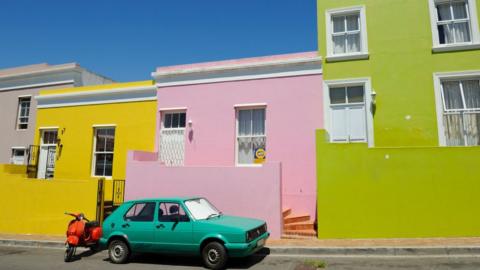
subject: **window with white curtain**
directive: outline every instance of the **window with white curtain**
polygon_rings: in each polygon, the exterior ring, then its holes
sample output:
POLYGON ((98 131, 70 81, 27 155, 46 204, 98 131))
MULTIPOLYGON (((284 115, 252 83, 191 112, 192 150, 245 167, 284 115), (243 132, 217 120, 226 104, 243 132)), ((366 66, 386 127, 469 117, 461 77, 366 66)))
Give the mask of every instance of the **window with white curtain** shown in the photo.
POLYGON ((469 42, 471 41, 469 12, 467 6, 467 1, 450 1, 446 2, 437 2, 436 6, 438 19, 437 24, 439 36, 439 44, 452 44, 469 42))
POLYGON ((473 79, 451 80, 445 80, 441 82, 443 106, 443 123, 446 141, 446 145, 451 146, 473 146, 480 145, 480 78, 471 78, 473 79))
POLYGON ((330 122, 331 124, 330 131, 331 142, 367 142, 367 124, 365 107, 365 93, 363 84, 358 86, 332 87, 329 88, 330 107, 330 122))
POLYGON ((115 127, 103 127, 101 128, 95 128, 94 144, 93 159, 93 176, 104 176, 111 177, 113 169, 114 148, 115 134, 115 127))
POLYGON ((343 56, 349 56, 363 54, 368 54, 367 43, 365 8, 363 7, 355 7, 342 9, 328 10, 327 13, 327 57, 333 58, 343 56))
POLYGON ((237 164, 241 165, 262 163, 265 159, 266 145, 265 120, 265 108, 255 108, 251 109, 239 109, 237 112, 237 164))
POLYGON ((477 12, 475 0, 429 0, 432 24, 432 30, 434 45, 434 49, 463 46, 467 46, 473 44, 478 44, 480 41, 480 36, 478 32, 477 12))
POLYGON ((360 14, 358 13, 356 14, 333 16, 332 19, 333 33, 332 31, 333 51, 333 55, 339 54, 354 53, 359 52, 361 47, 360 38, 361 33, 360 28, 360 14))

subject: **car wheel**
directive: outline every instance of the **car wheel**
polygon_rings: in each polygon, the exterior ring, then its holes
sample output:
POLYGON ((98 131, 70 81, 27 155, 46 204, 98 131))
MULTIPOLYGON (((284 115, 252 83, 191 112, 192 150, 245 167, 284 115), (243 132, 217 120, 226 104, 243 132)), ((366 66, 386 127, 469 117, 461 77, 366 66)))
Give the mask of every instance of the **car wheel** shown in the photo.
POLYGON ((223 269, 227 261, 227 254, 225 248, 221 243, 217 242, 210 242, 203 248, 202 252, 202 256, 204 263, 207 268, 215 270, 222 269, 223 269))
POLYGON ((119 264, 125 263, 128 259, 130 255, 130 251, 125 241, 121 240, 113 240, 109 245, 108 251, 109 257, 112 263, 119 264))

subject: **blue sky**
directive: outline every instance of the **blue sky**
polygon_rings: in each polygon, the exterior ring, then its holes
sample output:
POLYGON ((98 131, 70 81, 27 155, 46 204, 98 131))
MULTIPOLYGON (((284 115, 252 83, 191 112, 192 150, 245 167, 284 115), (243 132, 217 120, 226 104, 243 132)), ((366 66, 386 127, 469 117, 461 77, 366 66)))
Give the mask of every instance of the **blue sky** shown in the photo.
POLYGON ((75 0, 1 0, 0 11, 0 68, 10 67, 45 62, 53 64, 76 62, 89 69, 118 81, 129 81, 150 79, 150 74, 157 66, 161 66, 296 52, 317 50, 316 13, 316 0, 310 0, 75 0))

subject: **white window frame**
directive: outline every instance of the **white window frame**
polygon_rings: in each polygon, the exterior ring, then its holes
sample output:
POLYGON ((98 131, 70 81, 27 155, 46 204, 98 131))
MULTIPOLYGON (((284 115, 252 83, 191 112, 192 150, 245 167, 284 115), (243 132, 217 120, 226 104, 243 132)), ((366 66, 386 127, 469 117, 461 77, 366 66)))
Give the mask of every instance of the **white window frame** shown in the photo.
MULTIPOLYGON (((466 80, 470 79, 475 78, 475 79, 480 78, 480 70, 475 71, 468 71, 452 72, 448 72, 434 73, 433 75, 435 96, 436 105, 437 121, 438 130, 439 146, 443 146, 446 147, 447 145, 445 133, 445 128, 443 120, 444 106, 442 91, 442 81, 451 80, 466 80)), ((466 146, 459 146, 462 147, 468 147, 466 146)))
POLYGON ((355 6, 346 8, 334 9, 326 10, 326 29, 327 53, 326 60, 330 62, 363 59, 368 59, 369 55, 368 48, 368 38, 367 31, 366 14, 366 10, 365 6, 355 6), (333 28, 332 17, 353 14, 357 14, 358 12, 360 19, 360 45, 361 47, 359 52, 352 53, 338 54, 334 54, 332 36, 333 32, 333 28))
MULTIPOLYGON (((370 78, 351 78, 353 79, 332 80, 328 80, 324 81, 323 86, 324 114, 324 118, 325 128, 330 135, 333 128, 333 124, 331 120, 330 88, 340 87, 357 86, 364 86, 366 122, 366 137, 367 135, 366 141, 369 147, 374 147, 374 132, 373 125, 372 102, 372 94, 373 92, 370 78)), ((364 142, 348 142, 350 141, 342 142, 335 142, 330 138, 330 143, 366 143, 364 142)))
POLYGON ((438 15, 436 5, 438 3, 442 3, 455 2, 455 0, 429 0, 429 5, 431 24, 431 28, 433 45, 432 52, 441 52, 450 51, 465 50, 480 49, 480 35, 478 22, 476 0, 465 0, 467 4, 467 11, 469 16, 470 24, 470 29, 471 41, 462 43, 450 44, 440 44, 438 28, 438 15))
POLYGON ((113 162, 115 157, 115 137, 114 139, 114 151, 110 152, 111 151, 98 152, 96 151, 97 137, 97 130, 104 129, 114 129, 115 131, 115 136, 116 138, 117 133, 117 129, 116 125, 109 125, 101 124, 99 125, 93 125, 93 132, 94 130, 93 137, 93 142, 92 157, 91 172, 91 176, 95 178, 99 178, 112 179, 113 177, 113 162), (96 175, 95 173, 96 155, 99 154, 111 154, 113 155, 112 168, 112 175, 108 176, 96 175))
POLYGON ((17 117, 16 130, 22 131, 23 130, 27 130, 29 125, 30 116, 30 112, 32 107, 32 96, 30 95, 27 95, 23 96, 18 96, 18 100, 17 117), (29 99, 29 112, 27 116, 21 116, 21 104, 25 99, 29 99), (26 118, 27 120, 26 125, 28 126, 25 128, 20 128, 21 123, 20 119, 22 118, 26 118))
POLYGON ((186 143, 187 129, 189 128, 193 130, 191 126, 193 124, 188 118, 187 107, 176 107, 172 108, 159 108, 159 126, 157 140, 158 140, 157 151, 157 157, 159 161, 162 161, 162 155, 161 151, 162 143, 162 132, 164 129, 173 130, 183 131, 184 135, 183 144, 184 142, 183 164, 180 166, 184 166, 186 157, 186 143), (166 114, 179 114, 181 113, 185 113, 185 127, 169 128, 164 128, 164 123, 166 114))
MULTIPOLYGON (((260 103, 256 104, 238 104, 234 106, 235 108, 235 121, 236 125, 235 132, 235 165, 238 167, 260 167, 264 165, 262 164, 254 164, 256 163, 248 164, 240 164, 238 160, 239 146, 238 142, 239 124, 239 111, 244 110, 264 109, 265 111, 265 115, 264 124, 265 130, 264 135, 260 136, 247 136, 250 137, 265 137, 265 144, 267 144, 267 104, 265 103, 260 103)), ((268 148, 267 150, 267 159, 268 157, 268 148)))
POLYGON ((12 154, 17 150, 23 150, 24 152, 24 160, 23 164, 25 165, 27 153, 26 152, 26 147, 20 146, 14 146, 16 147, 11 147, 11 153, 10 164, 13 164, 14 155, 12 154))

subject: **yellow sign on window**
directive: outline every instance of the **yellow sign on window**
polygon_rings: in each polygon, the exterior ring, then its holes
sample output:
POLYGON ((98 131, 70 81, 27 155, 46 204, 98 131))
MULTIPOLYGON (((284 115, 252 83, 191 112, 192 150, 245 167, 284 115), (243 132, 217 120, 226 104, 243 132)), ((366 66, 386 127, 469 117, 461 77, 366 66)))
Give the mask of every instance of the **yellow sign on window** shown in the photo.
POLYGON ((261 164, 265 162, 266 156, 266 150, 263 148, 259 148, 255 150, 255 156, 254 163, 257 164, 261 164))

